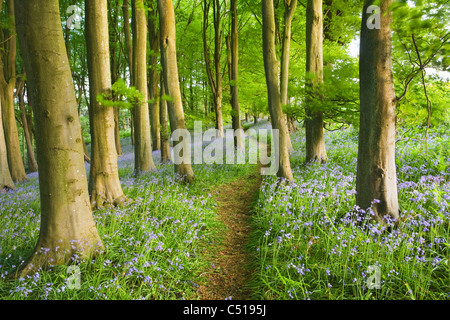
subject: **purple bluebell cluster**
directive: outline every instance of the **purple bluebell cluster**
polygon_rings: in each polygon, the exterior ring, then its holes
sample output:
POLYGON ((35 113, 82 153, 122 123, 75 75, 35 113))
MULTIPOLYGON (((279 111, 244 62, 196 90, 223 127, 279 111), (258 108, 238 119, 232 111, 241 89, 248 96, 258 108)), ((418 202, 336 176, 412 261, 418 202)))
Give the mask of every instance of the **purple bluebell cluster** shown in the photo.
POLYGON ((407 138, 398 142, 397 152, 399 199, 402 212, 398 228, 391 217, 385 217, 385 224, 378 224, 373 221, 371 208, 358 208, 355 204, 355 187, 357 140, 357 129, 350 129, 327 133, 326 145, 330 161, 324 165, 316 164, 304 165, 304 134, 296 134, 292 139, 295 151, 292 159, 295 182, 289 186, 280 186, 274 177, 265 178, 262 185, 255 219, 261 235, 256 251, 262 272, 261 278, 266 298, 285 299, 364 299, 376 298, 387 299, 417 298, 446 299, 450 291, 450 267, 449 263, 450 243, 450 167, 449 148, 450 142, 448 132, 430 134, 428 143, 429 159, 418 161, 416 155, 423 153, 424 145, 407 138), (380 271, 379 289, 369 289, 369 283, 375 278, 367 271, 375 265, 380 271))

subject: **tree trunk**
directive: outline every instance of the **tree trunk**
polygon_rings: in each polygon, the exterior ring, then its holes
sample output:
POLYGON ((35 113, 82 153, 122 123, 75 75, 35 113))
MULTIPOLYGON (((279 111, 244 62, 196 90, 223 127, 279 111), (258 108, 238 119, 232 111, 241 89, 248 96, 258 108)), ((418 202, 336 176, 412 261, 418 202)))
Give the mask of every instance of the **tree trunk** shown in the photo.
POLYGON ((381 0, 381 29, 368 29, 367 24, 368 16, 367 9, 374 1, 365 1, 361 31, 360 58, 360 99, 361 103, 358 159, 356 185, 356 204, 363 209, 372 208, 375 214, 374 218, 381 223, 385 222, 383 218, 387 216, 396 219, 398 224, 399 211, 395 157, 395 112, 396 100, 394 88, 392 69, 392 33, 390 25, 392 18, 392 13, 388 12, 392 0, 381 0))
POLYGON ((0 103, 0 191, 3 191, 5 189, 14 189, 15 187, 14 183, 11 176, 8 163, 6 145, 3 128, 2 115, 1 108, 2 110, 1 100, 0 103))
POLYGON ((292 35, 291 30, 292 21, 293 19, 297 4, 297 0, 284 0, 285 6, 284 27, 282 49, 282 53, 280 73, 280 83, 281 97, 282 105, 288 105, 288 92, 289 74, 290 52, 290 44, 292 35))
POLYGON ((143 94, 144 100, 135 104, 134 109, 135 160, 135 174, 139 175, 143 173, 152 171, 156 169, 152 156, 152 148, 149 113, 148 103, 147 70, 147 20, 143 0, 133 0, 133 47, 134 87, 143 94))
POLYGON ((124 0, 122 8, 123 12, 123 25, 125 38, 126 48, 126 56, 128 63, 129 70, 130 76, 130 83, 133 87, 134 74, 133 73, 133 43, 132 39, 130 21, 129 6, 129 2, 128 0, 124 0))
MULTIPOLYGON (((16 83, 16 37, 14 11, 14 0, 6 0, 8 20, 8 25, 2 33, 2 55, 0 55, 0 91, 2 107, 3 126, 8 158, 8 163, 12 179, 16 182, 27 180, 25 169, 20 149, 20 144, 18 130, 15 116, 14 99, 14 91, 16 83)), ((0 3, 0 11, 2 5, 0 3)))
POLYGON ((88 163, 92 162, 91 161, 88 149, 87 150, 87 146, 84 138, 82 128, 81 131, 81 136, 83 148, 84 156, 84 161, 88 163))
POLYGON ((114 205, 121 204, 125 197, 120 184, 117 163, 117 153, 115 137, 114 107, 101 105, 97 100, 98 95, 106 95, 111 100, 111 77, 108 22, 108 8, 106 0, 86 0, 85 4, 86 12, 86 41, 89 76, 90 108, 91 148, 91 164, 89 180, 89 192, 91 196, 91 205, 95 208, 100 208, 106 205, 114 205))
MULTIPOLYGON (((280 82, 281 98, 282 106, 286 106, 289 104, 288 91, 289 75, 290 53, 290 46, 292 34, 291 29, 292 22, 297 5, 297 0, 284 0, 285 11, 284 18, 284 28, 283 33, 282 52, 281 63, 280 78, 280 82)), ((290 117, 287 117, 288 133, 295 132, 295 120, 290 117)), ((293 149, 292 144, 290 139, 290 135, 288 135, 289 143, 289 152, 293 153, 293 149)))
MULTIPOLYGON (((110 27, 109 28, 109 40, 111 45, 110 48, 110 56, 111 78, 111 83, 114 84, 118 80, 120 76, 121 56, 121 50, 117 47, 117 43, 120 42, 120 32, 118 31, 119 7, 119 1, 115 0, 110 2, 111 6, 108 17, 110 27)), ((114 108, 114 130, 116 150, 118 156, 122 156, 122 152, 120 136, 120 108, 114 108)), ((112 100, 117 102, 117 98, 116 94, 112 93, 112 100)))
POLYGON ((18 271, 15 276, 24 276, 46 266, 71 263, 77 256, 81 259, 94 257, 104 247, 97 231, 90 206, 81 135, 81 128, 77 112, 77 104, 72 76, 66 51, 61 24, 58 0, 34 0, 26 1, 16 0, 16 16, 18 36, 34 110, 37 147, 41 211, 41 224, 39 238, 32 256, 18 271))
POLYGON ((170 135, 168 125, 168 118, 167 102, 164 98, 165 93, 164 86, 164 81, 162 73, 160 76, 160 120, 161 128, 160 133, 161 139, 160 137, 161 145, 161 163, 166 163, 171 162, 170 145, 169 141, 170 139, 170 135))
POLYGON ((206 35, 209 22, 208 17, 209 13, 210 3, 208 0, 204 0, 203 25, 203 41, 206 70, 213 97, 213 103, 215 114, 215 121, 218 137, 224 137, 223 119, 222 110, 223 86, 223 79, 221 67, 222 45, 222 38, 223 32, 221 29, 221 17, 220 0, 212 0, 213 6, 213 13, 214 19, 213 23, 214 29, 214 52, 213 54, 214 66, 212 66, 210 56, 206 35))
MULTIPOLYGON (((176 45, 175 15, 172 0, 158 0, 158 6, 160 21, 161 60, 163 69, 165 92, 170 98, 168 105, 171 128, 172 132, 177 129, 186 130, 178 73, 176 45)), ((176 174, 186 183, 190 183, 195 180, 195 176, 191 164, 183 159, 189 155, 183 154, 182 161, 178 164, 174 165, 176 174)), ((179 141, 174 143, 174 147, 181 143, 186 145, 185 141, 179 141)), ((190 146, 188 146, 187 150, 183 150, 190 153, 190 146)))
POLYGON ((293 179, 289 156, 289 143, 286 117, 282 110, 280 89, 279 82, 278 64, 275 45, 275 17, 273 0, 262 0, 263 31, 263 54, 267 87, 268 93, 269 110, 273 129, 278 130, 279 134, 279 141, 273 141, 278 144, 278 177, 292 181, 293 179))
POLYGON ((231 16, 231 41, 230 45, 231 57, 230 79, 231 95, 231 104, 233 112, 232 115, 232 126, 235 133, 234 138, 234 145, 236 149, 240 149, 244 148, 244 144, 243 137, 241 129, 242 129, 240 118, 240 109, 238 91, 238 70, 239 54, 238 47, 239 49, 238 40, 238 25, 237 4, 237 0, 231 0, 230 6, 231 16))
POLYGON ((324 139, 324 132, 323 113, 317 105, 323 99, 320 92, 323 81, 323 27, 322 0, 308 0, 307 5, 306 34, 306 76, 307 80, 306 85, 306 114, 305 125, 306 147, 306 162, 327 162, 327 157, 324 139))
POLYGON ((18 94, 19 102, 19 107, 20 109, 24 135, 26 143, 27 150, 27 154, 28 172, 37 172, 38 168, 36 160, 34 154, 33 142, 30 133, 26 113, 24 97, 25 93, 24 85, 18 94))
MULTIPOLYGON (((134 73, 133 50, 133 42, 131 33, 130 18, 129 8, 130 8, 128 0, 124 0, 122 8, 123 12, 123 16, 124 24, 123 22, 125 40, 126 46, 126 56, 128 63, 129 72, 130 78, 130 85, 134 87, 134 73)), ((131 140, 131 144, 135 147, 134 118, 134 107, 130 111, 130 122, 131 140)))
POLYGON ((161 150, 160 131, 160 108, 159 89, 160 77, 158 73, 159 40, 159 33, 157 30, 155 23, 157 16, 156 5, 152 2, 152 9, 149 13, 150 16, 148 26, 150 47, 151 51, 150 57, 149 80, 149 98, 150 102, 149 105, 151 128, 152 144, 153 150, 161 150))
POLYGON ((2 94, 1 101, 3 107, 2 110, 3 122, 6 145, 7 150, 8 162, 12 178, 16 183, 27 179, 25 169, 20 149, 20 144, 17 123, 16 123, 14 103, 14 95, 15 79, 12 79, 6 86, 0 85, 2 94))

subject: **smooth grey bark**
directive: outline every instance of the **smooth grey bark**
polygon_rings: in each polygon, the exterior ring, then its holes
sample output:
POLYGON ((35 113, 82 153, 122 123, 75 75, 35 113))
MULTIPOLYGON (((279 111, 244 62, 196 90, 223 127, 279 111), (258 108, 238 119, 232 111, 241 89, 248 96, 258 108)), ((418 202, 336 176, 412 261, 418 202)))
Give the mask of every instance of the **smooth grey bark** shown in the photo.
POLYGON ((289 156, 289 142, 286 116, 282 110, 280 86, 279 85, 279 64, 277 60, 275 41, 275 17, 273 0, 262 0, 263 39, 263 54, 267 87, 268 91, 268 102, 272 128, 279 131, 279 141, 275 141, 279 146, 279 166, 277 176, 292 181, 294 180, 291 168, 289 156))
POLYGON ((118 156, 117 152, 115 134, 115 121, 114 108, 103 105, 97 101, 97 96, 105 95, 107 99, 112 99, 111 82, 110 53, 109 49, 108 6, 106 0, 85 0, 86 14, 86 42, 89 77, 90 104, 89 108, 91 135, 91 163, 89 181, 89 192, 91 196, 91 205, 95 208, 100 208, 106 205, 115 205, 122 204, 125 198, 119 179, 117 160, 118 156))
MULTIPOLYGON (((297 6, 297 0, 284 0, 285 13, 284 14, 284 26, 282 44, 281 69, 280 67, 280 85, 282 106, 288 106, 289 104, 288 90, 289 78, 290 52, 290 47, 292 35, 292 23, 297 6)), ((295 119, 288 117, 287 118, 288 133, 296 131, 295 119)), ((289 143, 289 152, 293 153, 294 150, 290 139, 290 135, 288 135, 289 143)))
POLYGON ((151 127, 152 144, 153 150, 161 150, 160 129, 160 98, 159 91, 160 77, 158 71, 159 41, 159 33, 157 29, 157 25, 155 22, 157 18, 157 8, 156 3, 152 3, 150 12, 149 13, 148 29, 150 48, 151 52, 149 60, 150 67, 149 70, 148 88, 149 92, 149 107, 151 127))
POLYGON ((135 175, 156 170, 152 155, 152 146, 150 124, 150 119, 148 103, 147 50, 147 20, 143 0, 133 0, 133 69, 134 79, 133 83, 137 90, 141 92, 144 100, 136 103, 133 110, 134 119, 135 167, 135 175))
POLYGON ((20 86, 18 93, 19 106, 21 113, 21 118, 23 126, 23 132, 25 139, 27 150, 27 154, 28 172, 37 172, 38 170, 37 162, 35 158, 34 153, 33 143, 30 130, 29 131, 30 126, 29 126, 27 117, 26 113, 25 104, 24 97, 25 99, 25 88, 24 83, 20 86))
POLYGON ((164 98, 165 93, 163 76, 161 73, 160 78, 160 118, 160 122, 161 126, 160 131, 161 153, 161 162, 166 163, 171 162, 170 145, 170 135, 168 125, 168 111, 167 102, 164 98))
POLYGON ((17 32, 34 111, 41 210, 41 223, 39 237, 34 252, 25 264, 20 267, 14 276, 24 276, 46 266, 70 263, 75 255, 81 259, 93 257, 104 248, 96 228, 90 205, 81 134, 81 126, 79 120, 74 86, 61 26, 59 0, 31 0, 27 1, 15 0, 16 12, 17 32))
MULTIPOLYGON (((163 69, 164 87, 166 94, 170 97, 170 101, 167 102, 169 111, 169 118, 172 132, 179 129, 186 130, 182 100, 179 79, 177 61, 176 42, 175 15, 172 0, 158 0, 158 7, 160 23, 160 38, 161 60, 163 69)), ((195 180, 195 176, 191 164, 187 162, 182 158, 188 155, 181 154, 182 161, 178 164, 175 163, 175 174, 179 176, 183 182, 190 183, 195 180)), ((174 142, 174 148, 180 143, 184 143, 184 141, 174 142)))
MULTIPOLYGON (((27 176, 21 154, 18 129, 15 116, 14 95, 14 91, 16 84, 16 56, 17 50, 16 45, 15 12, 14 0, 6 0, 8 20, 8 27, 3 30, 1 38, 1 45, 2 55, 0 55, 0 92, 2 107, 2 112, 4 132, 7 151, 8 163, 12 179, 16 182, 27 180, 27 176)), ((0 2, 0 11, 2 6, 3 1, 0 2)))
POLYGON ((243 137, 241 130, 242 129, 240 117, 239 92, 239 84, 238 80, 239 72, 239 62, 238 23, 237 4, 237 0, 231 0, 230 4, 231 20, 231 36, 230 45, 231 57, 230 70, 231 104, 233 112, 232 117, 232 126, 235 133, 234 140, 234 145, 236 149, 240 149, 244 148, 244 144, 243 137))
POLYGON ((0 100, 0 191, 7 189, 14 189, 15 186, 10 174, 7 156, 6 146, 3 128, 2 119, 2 114, 1 110, 2 106, 0 100))
POLYGON ((133 72, 133 42, 131 33, 130 18, 130 9, 129 0, 124 0, 123 3, 122 7, 123 15, 123 27, 126 46, 126 56, 128 64, 130 75, 130 80, 132 86, 133 84, 134 77, 133 72))
POLYGON ((223 80, 221 60, 222 54, 222 39, 223 41, 222 16, 221 5, 220 0, 204 0, 203 15, 203 45, 206 70, 208 81, 212 92, 215 115, 215 120, 218 137, 224 137, 222 106, 223 92, 223 80), (212 1, 213 15, 214 41, 213 64, 211 61, 210 54, 210 50, 207 43, 207 30, 209 23, 209 14, 211 1, 212 1))
POLYGON ((306 157, 305 162, 326 162, 328 159, 326 152, 324 137, 324 130, 323 113, 318 106, 318 101, 322 100, 322 96, 320 92, 320 88, 323 83, 323 23, 322 0, 307 0, 306 30, 306 75, 307 79, 306 86, 306 111, 305 126, 306 148, 306 157))
POLYGON ((381 1, 380 29, 368 29, 367 22, 369 15, 366 10, 374 1, 366 0, 364 5, 361 32, 360 55, 360 100, 361 106, 356 188, 356 205, 365 210, 371 207, 375 214, 374 218, 381 223, 385 222, 384 217, 389 216, 398 222, 399 212, 397 181, 395 158, 395 112, 396 100, 392 70, 392 31, 390 26, 392 19, 392 12, 389 12, 389 6, 393 0, 385 0, 381 1))
POLYGON ((297 0, 284 0, 285 7, 284 24, 283 38, 282 47, 282 52, 280 76, 280 85, 282 104, 284 105, 288 105, 288 93, 289 75, 290 53, 290 46, 292 34, 291 28, 294 15, 297 5, 297 0))
MULTIPOLYGON (((119 0, 109 1, 110 9, 108 10, 109 30, 109 41, 114 44, 110 48, 110 56, 111 78, 111 83, 114 84, 120 77, 120 73, 122 53, 121 48, 117 48, 115 44, 120 41, 119 22, 120 2, 119 0)), ((114 127, 115 143, 118 157, 123 154, 121 145, 120 130, 120 108, 114 108, 114 127)), ((117 95, 112 92, 112 100, 117 102, 117 95)))

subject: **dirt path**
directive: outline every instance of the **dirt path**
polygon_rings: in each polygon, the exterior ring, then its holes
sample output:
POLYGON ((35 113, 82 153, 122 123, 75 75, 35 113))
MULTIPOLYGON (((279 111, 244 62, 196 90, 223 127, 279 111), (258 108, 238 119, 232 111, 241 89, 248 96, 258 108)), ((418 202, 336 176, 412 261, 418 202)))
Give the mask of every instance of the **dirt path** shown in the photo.
POLYGON ((252 298, 248 285, 251 280, 252 272, 250 265, 252 261, 252 253, 247 250, 251 228, 250 224, 251 220, 251 209, 257 195, 261 181, 259 170, 249 176, 237 179, 231 183, 217 187, 212 192, 218 204, 218 209, 219 219, 226 227, 222 238, 217 247, 209 249, 208 253, 211 257, 213 265, 203 275, 207 280, 205 285, 200 286, 199 291, 201 300, 219 300, 230 299, 230 296, 234 300, 248 300, 252 298))

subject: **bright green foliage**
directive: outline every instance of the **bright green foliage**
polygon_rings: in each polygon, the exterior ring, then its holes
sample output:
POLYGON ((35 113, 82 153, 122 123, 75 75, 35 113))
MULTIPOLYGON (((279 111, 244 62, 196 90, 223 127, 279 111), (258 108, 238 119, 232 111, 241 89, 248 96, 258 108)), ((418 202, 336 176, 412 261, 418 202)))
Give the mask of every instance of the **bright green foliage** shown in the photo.
POLYGON ((450 8, 447 1, 412 1, 407 3, 403 1, 397 1, 392 6, 394 17, 393 30, 394 28, 393 41, 394 74, 397 96, 404 98, 399 105, 399 121, 404 121, 408 123, 427 125, 428 112, 430 112, 430 125, 449 124, 450 116, 448 112, 449 81, 450 77, 447 73, 447 79, 427 75, 432 71, 449 71, 450 23, 447 18, 450 13, 450 8), (425 92, 427 92, 429 102, 428 107, 425 92))
POLYGON ((127 86, 124 79, 120 79, 112 85, 111 89, 114 94, 120 98, 114 101, 111 98, 110 93, 99 94, 97 97, 97 101, 102 105, 106 107, 116 107, 130 109, 135 105, 145 100, 145 98, 143 94, 133 86, 127 86))

